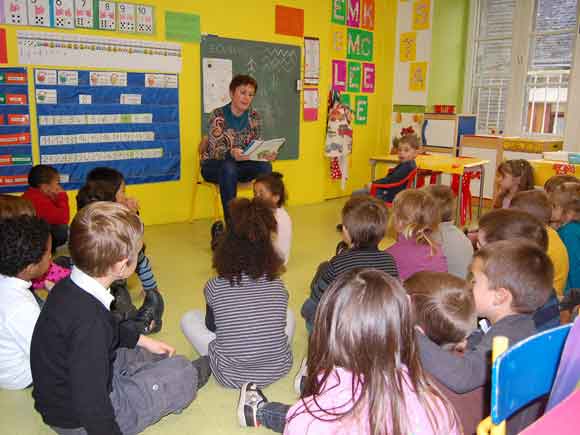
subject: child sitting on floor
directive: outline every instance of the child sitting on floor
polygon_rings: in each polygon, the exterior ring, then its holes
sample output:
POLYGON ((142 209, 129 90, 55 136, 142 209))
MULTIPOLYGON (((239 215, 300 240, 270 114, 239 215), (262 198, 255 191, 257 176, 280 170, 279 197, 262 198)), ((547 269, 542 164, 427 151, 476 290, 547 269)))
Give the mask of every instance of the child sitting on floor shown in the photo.
POLYGON ((404 280, 417 272, 425 270, 444 272, 448 272, 447 260, 440 245, 435 241, 434 235, 438 230, 440 222, 440 214, 434 199, 423 190, 411 189, 402 192, 395 198, 391 220, 391 227, 397 234, 397 242, 385 250, 392 255, 396 262, 400 278, 404 280))
POLYGON ((498 167, 496 172, 495 189, 495 196, 493 200, 493 208, 509 208, 511 200, 517 192, 534 189, 533 169, 529 162, 524 159, 515 159, 502 162, 498 167))
POLYGON ((292 222, 290 217, 284 206, 287 200, 285 187, 282 179, 283 175, 277 172, 271 172, 273 173, 261 175, 256 178, 253 186, 254 196, 263 200, 270 204, 273 209, 277 224, 277 232, 274 239, 274 246, 284 261, 285 266, 288 262, 291 248, 292 236, 292 222))
MULTIPOLYGON (((126 320, 135 320, 141 333, 148 334, 161 331, 164 309, 164 301, 156 282, 149 259, 145 253, 145 247, 139 253, 137 261, 136 272, 141 282, 145 296, 142 306, 137 310, 133 305, 125 282, 117 281, 113 284, 113 290, 115 294, 115 311, 121 313, 126 320)), ((113 201, 124 205, 134 212, 138 213, 138 205, 137 201, 126 196, 124 176, 114 168, 98 167, 90 171, 87 177, 87 183, 79 191, 77 195, 77 206, 78 210, 95 201, 113 201)))
MULTIPOLYGON (((489 243, 503 240, 524 239, 533 243, 545 252, 547 252, 548 246, 548 236, 544 225, 536 218, 527 212, 515 209, 497 209, 487 213, 479 221, 480 227, 478 233, 478 246, 482 247, 489 243)), ((553 289, 549 294, 547 298, 542 304, 533 314, 533 319, 535 323, 537 332, 540 332, 560 325, 559 305, 556 293, 553 289)))
POLYGON ((28 178, 28 182, 29 186, 22 196, 33 204, 37 216, 45 220, 50 226, 52 237, 52 244, 53 254, 57 247, 64 245, 68 239, 68 224, 70 219, 68 197, 61 185, 58 171, 51 166, 45 165, 36 165, 29 171, 28 178))
POLYGON ((453 192, 450 187, 443 185, 430 185, 423 188, 435 201, 441 217, 441 221, 439 229, 434 237, 441 245, 443 253, 447 260, 448 272, 462 279, 466 278, 468 268, 472 258, 473 252, 473 247, 471 242, 467 236, 454 224, 456 201, 453 192))
POLYGON ((223 238, 214 251, 213 264, 218 276, 208 280, 204 289, 206 308, 205 320, 201 310, 193 310, 186 313, 180 322, 183 333, 200 355, 209 355, 212 372, 219 383, 229 388, 238 388, 244 383, 254 379, 260 386, 266 386, 280 379, 287 374, 292 365, 292 353, 290 344, 293 336, 295 320, 288 308, 288 292, 280 277, 284 263, 272 244, 272 238, 276 231, 276 221, 270 204, 256 198, 252 200, 243 198, 230 201, 229 210, 231 219, 223 238))
POLYGON ((549 195, 560 185, 567 182, 576 183, 580 183, 580 179, 572 175, 556 175, 551 177, 545 182, 544 187, 544 191, 549 195))
POLYGON ((47 271, 51 260, 51 237, 48 224, 42 219, 27 215, 17 215, 13 217, 0 219, 0 389, 22 389, 28 387, 32 382, 30 363, 30 346, 34 328, 40 313, 40 306, 30 289, 32 280, 41 276, 47 271))
POLYGON ((560 300, 562 299, 569 272, 569 260, 568 253, 565 246, 557 232, 549 225, 552 217, 552 207, 549 199, 546 193, 540 190, 530 190, 517 193, 512 200, 510 208, 521 210, 529 213, 543 223, 547 232, 548 242, 547 253, 551 260, 554 266, 554 288, 560 300))
POLYGON ((385 235, 388 217, 387 209, 383 203, 377 199, 366 195, 359 195, 351 197, 342 208, 342 233, 348 247, 326 262, 320 265, 311 283, 311 290, 310 295, 302 306, 301 313, 306 322, 307 329, 311 332, 317 307, 325 291, 342 273, 357 268, 368 267, 384 271, 394 277, 398 277, 397 266, 392 255, 387 252, 380 251, 378 246, 385 235))
POLYGON ((426 375, 420 363, 409 299, 399 280, 381 271, 370 269, 350 270, 339 276, 327 290, 318 309, 308 351, 308 373, 301 399, 293 406, 268 401, 260 389, 253 383, 245 384, 241 389, 238 410, 238 418, 241 426, 263 426, 276 432, 290 434, 419 434, 426 435, 444 434, 449 435, 462 433, 459 420, 453 407, 426 375))
MULTIPOLYGON (((465 281, 450 274, 424 271, 416 273, 404 282, 404 286, 410 296, 418 331, 443 348, 460 355, 464 348, 467 337, 476 329, 476 323, 475 304, 472 292, 465 281)), ((475 434, 477 426, 483 419, 489 415, 489 394, 486 388, 480 387, 470 392, 462 394, 455 393, 434 379, 435 384, 451 402, 457 411, 462 423, 463 430, 466 435, 475 434)))
POLYGON ((580 288, 580 183, 574 183, 566 182, 557 187, 550 196, 550 199, 553 207, 551 220, 558 228, 558 234, 566 247, 569 259, 569 272, 564 294, 566 294, 572 289, 580 288))
MULTIPOLYGON (((474 259, 471 265, 471 278, 477 315, 488 319, 492 326, 483 334, 473 334, 469 337, 463 357, 456 355, 442 348, 422 334, 417 335, 421 354, 421 360, 426 370, 445 386, 456 393, 465 393, 489 384, 491 373, 491 353, 493 337, 504 336, 508 338, 510 346, 536 333, 535 325, 531 314, 541 306, 552 291, 553 267, 549 258, 543 250, 533 243, 519 239, 489 243, 474 254, 474 259)), ((539 407, 533 404, 516 413, 507 421, 508 433, 513 434, 518 433, 538 417, 539 407)))
POLYGON ((181 411, 191 403, 197 392, 207 381, 210 375, 208 361, 202 358, 192 362, 180 356, 174 356, 176 349, 164 343, 145 336, 116 322, 108 310, 113 298, 108 290, 113 280, 126 278, 133 273, 143 241, 143 225, 138 216, 123 205, 110 202, 98 202, 89 205, 77 213, 71 225, 69 247, 74 265, 71 276, 59 282, 50 293, 38 319, 32 338, 31 351, 31 364, 34 383, 33 395, 36 410, 41 414, 43 421, 59 434, 81 433, 96 434, 137 434, 168 414, 181 411))

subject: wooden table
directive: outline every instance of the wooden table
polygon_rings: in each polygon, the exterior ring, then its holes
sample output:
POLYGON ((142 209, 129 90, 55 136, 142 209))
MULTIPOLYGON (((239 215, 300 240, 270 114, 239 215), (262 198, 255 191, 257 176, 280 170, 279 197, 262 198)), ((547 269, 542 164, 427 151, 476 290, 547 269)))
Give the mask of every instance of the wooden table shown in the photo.
MULTIPOLYGON (((445 154, 426 154, 417 156, 416 163, 419 169, 427 170, 460 176, 458 196, 460 202, 462 197, 462 191, 463 179, 466 173, 481 172, 481 177, 477 217, 480 217, 483 204, 483 190, 485 175, 485 167, 490 161, 471 157, 455 157, 445 154)), ((374 156, 370 158, 371 172, 371 181, 376 179, 375 177, 376 165, 379 163, 398 164, 399 160, 397 154, 385 155, 374 156)), ((456 222, 459 222, 460 211, 462 204, 458 203, 456 214, 456 222)))
POLYGON ((537 186, 543 186, 548 179, 556 175, 571 175, 580 178, 580 165, 561 161, 541 160, 531 160, 529 161, 532 166, 534 171, 534 184, 537 186))

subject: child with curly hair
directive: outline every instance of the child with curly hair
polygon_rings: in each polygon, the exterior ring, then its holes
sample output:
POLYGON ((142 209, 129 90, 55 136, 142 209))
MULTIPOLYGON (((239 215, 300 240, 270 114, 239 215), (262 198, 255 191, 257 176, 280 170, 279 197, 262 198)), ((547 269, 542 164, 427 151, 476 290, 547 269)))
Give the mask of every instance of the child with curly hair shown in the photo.
POLYGON ((222 240, 214 251, 213 265, 218 275, 207 282, 204 289, 206 304, 205 318, 200 310, 193 310, 186 313, 181 320, 182 331, 199 354, 209 356, 212 372, 219 383, 226 387, 237 388, 250 380, 255 381, 262 388, 280 379, 287 374, 292 365, 291 341, 295 322, 292 314, 288 309, 288 292, 280 277, 284 262, 272 244, 272 236, 276 231, 276 220, 270 204, 256 198, 252 200, 244 199, 231 200, 229 208, 231 222, 222 240))

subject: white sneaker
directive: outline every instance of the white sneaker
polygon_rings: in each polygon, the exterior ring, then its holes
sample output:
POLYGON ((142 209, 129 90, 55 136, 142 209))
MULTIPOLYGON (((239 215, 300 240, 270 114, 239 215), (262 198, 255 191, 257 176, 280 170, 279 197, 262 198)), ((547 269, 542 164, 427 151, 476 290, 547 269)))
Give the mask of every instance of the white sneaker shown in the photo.
POLYGON ((265 396, 255 383, 244 383, 240 390, 240 394, 237 413, 240 426, 245 427, 258 427, 260 424, 257 418, 257 411, 263 404, 267 402, 267 398, 265 396))

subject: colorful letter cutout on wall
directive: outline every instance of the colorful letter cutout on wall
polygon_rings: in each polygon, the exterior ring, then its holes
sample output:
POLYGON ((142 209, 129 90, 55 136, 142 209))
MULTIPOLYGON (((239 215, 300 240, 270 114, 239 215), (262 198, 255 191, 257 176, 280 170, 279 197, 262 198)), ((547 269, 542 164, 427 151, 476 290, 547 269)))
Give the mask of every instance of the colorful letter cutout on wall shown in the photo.
POLYGON ((362 63, 362 92, 367 93, 373 93, 375 89, 375 64, 369 63, 362 63))
POLYGON ((347 68, 346 61, 340 60, 332 60, 332 66, 333 88, 343 92, 346 88, 346 82, 347 68))
POLYGON ((335 25, 331 25, 331 58, 346 58, 346 28, 343 26, 335 25))
POLYGON ((360 0, 347 0, 347 25, 353 27, 360 27, 360 14, 361 10, 360 6, 360 0))
POLYGON ((355 109, 354 107, 355 115, 355 124, 366 124, 368 117, 368 96, 356 96, 355 101, 355 109))
POLYGON ((352 108, 350 94, 344 93, 342 93, 340 97, 340 99, 341 103, 347 106, 347 107, 352 108))
POLYGON ((347 28, 347 58, 349 59, 367 61, 372 61, 373 57, 373 33, 366 31, 357 29, 347 28))
POLYGON ((332 0, 332 16, 331 20, 333 23, 345 25, 346 21, 346 0, 332 0))
POLYGON ((370 30, 374 30, 375 14, 375 0, 362 0, 361 18, 360 23, 361 21, 360 27, 370 30))
POLYGON ((361 86, 361 64, 358 62, 348 62, 347 88, 348 92, 360 92, 361 86))

